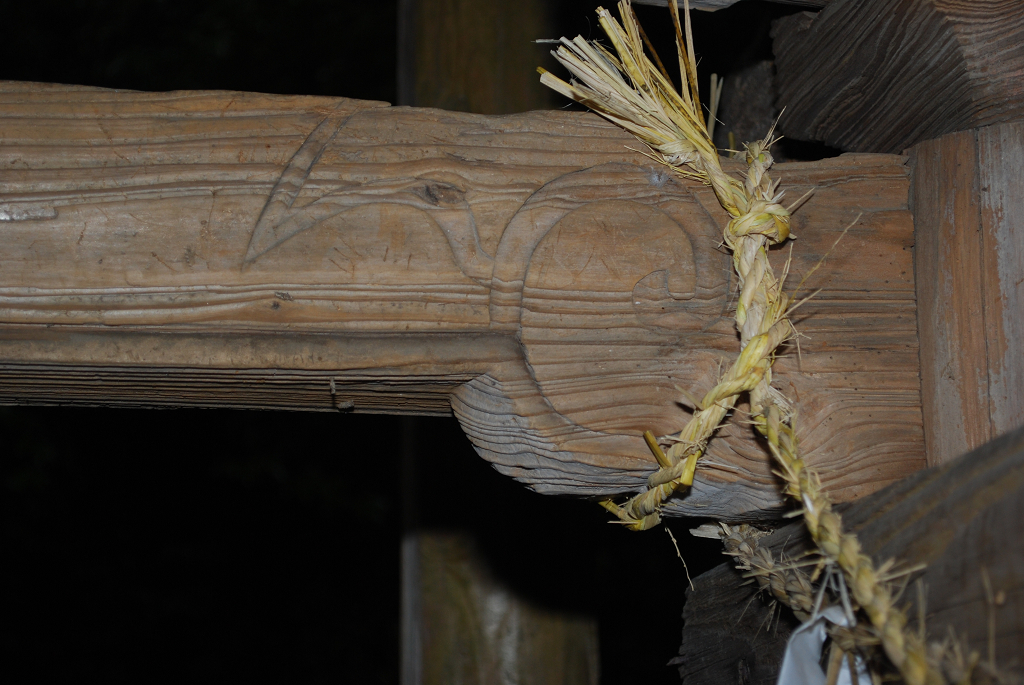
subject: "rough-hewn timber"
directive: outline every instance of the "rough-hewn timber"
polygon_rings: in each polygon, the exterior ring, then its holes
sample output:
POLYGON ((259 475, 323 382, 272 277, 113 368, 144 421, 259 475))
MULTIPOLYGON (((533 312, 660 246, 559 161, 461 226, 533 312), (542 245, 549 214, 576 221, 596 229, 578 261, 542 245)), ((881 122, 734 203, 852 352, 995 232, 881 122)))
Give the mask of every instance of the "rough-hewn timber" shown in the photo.
MULTIPOLYGON (((951 628, 987 661, 989 640, 988 622, 994 611, 997 666, 1020 668, 1019 655, 1024 654, 1024 536, 1020 536, 1020 523, 1024 518, 1024 428, 1018 429, 950 463, 919 473, 848 506, 843 513, 844 524, 857 531, 866 551, 878 562, 894 558, 906 565, 927 564, 925 571, 915 575, 904 597, 912 623, 917 618, 915 582, 919 577, 926 585, 926 623, 929 640, 943 641, 951 628), (987 604, 982 572, 989 576, 997 606, 987 604)), ((684 610, 683 642, 678 660, 681 674, 688 685, 718 685, 727 681, 769 685, 775 682, 787 636, 797 622, 787 610, 770 621, 768 607, 728 562, 694 579, 696 589, 688 594, 684 610)), ((780 529, 762 541, 777 553, 784 550, 794 558, 805 549, 800 522, 780 529)))
POLYGON ((900 152, 917 143, 950 132, 1024 118, 1024 4, 1018 0, 834 0, 819 14, 802 13, 781 19, 773 31, 778 105, 786 108, 780 124, 786 136, 806 140, 818 140, 844 150, 868 152, 900 152))
MULTIPOLYGON (((456 414, 482 455, 502 471, 546 492, 594 495, 635 491, 655 465, 639 434, 646 428, 665 435, 685 422, 676 385, 701 395, 736 352, 729 259, 719 246, 724 215, 707 188, 678 182, 626 147, 636 143, 590 114, 556 113, 487 117, 347 100, 231 93, 132 93, 36 84, 6 84, 0 92, 0 403, 256 407, 456 414)), ((797 312, 805 337, 779 364, 778 382, 799 399, 801 432, 809 458, 839 500, 864 495, 924 465, 907 169, 901 156, 857 155, 779 168, 793 199, 814 187, 817 192, 796 216, 792 288, 860 215, 836 252, 804 287, 824 290, 797 312)), ((778 501, 764 449, 751 437, 740 416, 715 442, 691 495, 672 504, 672 512, 733 518, 759 516, 778 501)))
POLYGON ((981 445, 1000 434, 1024 424, 1024 264, 1024 121, 951 134, 916 145, 911 154, 916 242, 916 263, 922 372, 922 393, 929 464, 943 463, 981 445))

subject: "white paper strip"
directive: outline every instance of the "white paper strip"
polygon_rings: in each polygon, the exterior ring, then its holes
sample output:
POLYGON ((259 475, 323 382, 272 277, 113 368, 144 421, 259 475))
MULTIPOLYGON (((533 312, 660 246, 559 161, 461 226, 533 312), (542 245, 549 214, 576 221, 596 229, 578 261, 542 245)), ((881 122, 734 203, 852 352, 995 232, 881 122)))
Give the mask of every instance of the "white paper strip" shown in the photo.
MULTIPOLYGON (((793 632, 787 646, 779 676, 778 685, 826 685, 826 675, 820 665, 822 650, 826 637, 826 620, 845 627, 848 623, 841 607, 831 606, 822 611, 818 616, 804 623, 793 632)), ((857 657, 856 661, 858 681, 859 685, 869 685, 872 681, 861 658, 857 657)), ((848 661, 844 658, 836 685, 851 685, 852 681, 848 661)))

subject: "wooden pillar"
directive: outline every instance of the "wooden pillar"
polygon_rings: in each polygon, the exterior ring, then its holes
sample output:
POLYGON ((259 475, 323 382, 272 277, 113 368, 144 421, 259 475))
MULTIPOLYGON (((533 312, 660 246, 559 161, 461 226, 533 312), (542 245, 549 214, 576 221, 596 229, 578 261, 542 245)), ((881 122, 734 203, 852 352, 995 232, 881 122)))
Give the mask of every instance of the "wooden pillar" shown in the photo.
POLYGON ((1024 423, 1024 274, 1024 120, 954 133, 915 145, 910 156, 913 173, 912 200, 915 219, 915 262, 921 347, 923 408, 929 464, 944 463, 1024 423))
POLYGON ((536 76, 536 67, 546 62, 549 46, 535 43, 536 39, 551 38, 550 2, 543 0, 522 0, 515 2, 495 2, 491 0, 399 0, 399 104, 485 114, 504 114, 551 108, 556 104, 554 93, 540 84, 536 76))
MULTIPOLYGON (((476 531, 459 527, 457 517, 442 531, 425 528, 416 520, 417 502, 436 496, 416 470, 426 468, 427 452, 413 448, 405 467, 410 486, 404 489, 406 508, 410 510, 403 540, 403 685, 444 685, 461 682, 470 685, 501 685, 517 683, 596 685, 598 674, 597 623, 592 619, 570 616, 534 606, 498 580, 479 550, 476 531)), ((399 0, 399 104, 485 114, 506 114, 553 107, 553 93, 539 84, 534 68, 543 63, 549 47, 533 41, 550 36, 549 1, 528 0, 512 3, 489 0, 399 0)), ((404 431, 426 430, 425 424, 406 423, 404 431)))
POLYGON ((594 618, 568 614, 533 604, 498 579, 480 554, 475 536, 467 532, 425 532, 417 537, 421 593, 422 682, 431 684, 460 683, 487 685, 512 685, 517 683, 597 685, 599 675, 597 626, 594 618))
MULTIPOLYGON (((499 578, 501 569, 494 569, 481 550, 481 525, 467 526, 462 521, 475 519, 472 504, 463 511, 452 511, 452 503, 460 502, 460 489, 468 486, 455 474, 439 475, 435 470, 451 466, 451 461, 437 454, 467 451, 467 445, 428 446, 432 441, 430 421, 414 417, 403 417, 401 425, 403 530, 401 556, 402 571, 401 666, 403 685, 463 683, 467 685, 513 685, 517 683, 596 685, 599 674, 598 627, 594 617, 538 606, 499 578), (446 515, 437 516, 435 503, 447 501, 446 515), (430 516, 424 507, 435 509, 430 516)), ((507 544, 527 556, 532 552, 530 539, 508 539, 507 544)), ((488 493, 487 482, 473 485, 478 496, 488 493)), ((516 508, 516 516, 531 517, 531 510, 516 508)), ((530 566, 543 567, 543 559, 537 559, 530 566)))

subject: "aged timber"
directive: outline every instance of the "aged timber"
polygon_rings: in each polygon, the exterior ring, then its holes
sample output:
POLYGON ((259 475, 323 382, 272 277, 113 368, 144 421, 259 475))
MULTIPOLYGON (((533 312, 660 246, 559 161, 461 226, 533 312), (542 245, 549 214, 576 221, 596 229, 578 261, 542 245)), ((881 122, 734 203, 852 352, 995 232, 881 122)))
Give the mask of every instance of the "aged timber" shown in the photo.
MULTIPOLYGON (((951 629, 987 662, 990 643, 994 647, 997 667, 1018 671, 1024 644, 1024 539, 1018 530, 1024 517, 1024 426, 942 466, 923 471, 866 498, 850 504, 843 513, 844 525, 856 532, 865 549, 878 563, 895 558, 906 568, 927 563, 925 570, 911 577, 903 597, 913 626, 916 621, 917 580, 922 580, 925 593, 926 627, 929 641, 944 641, 951 629), (986 574, 992 586, 992 604, 987 598, 984 582, 986 574), (993 641, 989 641, 989 620, 994 620, 993 641)), ((741 682, 755 685, 775 683, 788 634, 798 623, 787 610, 774 615, 750 585, 742 585, 740 573, 726 563, 694 579, 696 590, 689 593, 684 610, 683 641, 677 663, 687 685, 716 685, 723 682, 741 682)), ((776 555, 798 556, 806 549, 801 522, 777 530, 763 541, 776 555)))
MULTIPOLYGON (((643 429, 669 434, 687 419, 677 386, 701 395, 736 352, 729 257, 719 248, 724 216, 706 187, 680 183, 634 151, 632 140, 592 115, 559 112, 491 117, 338 99, 227 93, 135 93, 35 84, 5 84, 0 92, 0 401, 7 403, 161 406, 223 406, 438 414, 454 411, 482 456, 499 469, 544 492, 602 495, 637 490, 655 465, 639 435, 643 429)), ((848 235, 804 290, 823 289, 797 312, 803 338, 778 365, 778 383, 799 398, 800 429, 808 457, 838 500, 862 496, 921 467, 924 461, 907 168, 901 156, 854 155, 779 168, 792 198, 817 190, 796 216, 791 287, 795 286, 852 222, 848 235)), ((715 441, 691 495, 672 504, 672 513, 736 518, 759 517, 778 500, 765 451, 752 437, 740 413, 715 441)))
POLYGON ((945 462, 981 445, 1003 433, 1024 424, 1024 357, 1020 345, 1024 334, 1024 121, 953 133, 915 146, 911 153, 912 193, 916 232, 915 265, 917 277, 923 404, 929 465, 945 462))
POLYGON ((780 126, 787 136, 805 140, 820 140, 843 150, 898 153, 919 142, 955 131, 1024 118, 1024 3, 1015 0, 833 0, 819 14, 802 13, 779 20, 773 32, 778 106, 786 108, 780 126))

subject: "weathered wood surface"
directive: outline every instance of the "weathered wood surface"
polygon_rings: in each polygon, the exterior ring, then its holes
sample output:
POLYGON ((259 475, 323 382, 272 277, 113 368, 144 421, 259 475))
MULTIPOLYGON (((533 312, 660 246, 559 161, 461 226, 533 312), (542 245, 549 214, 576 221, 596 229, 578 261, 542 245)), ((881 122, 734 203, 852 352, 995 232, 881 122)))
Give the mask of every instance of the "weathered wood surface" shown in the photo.
POLYGON ((843 150, 898 153, 917 143, 950 132, 1024 118, 1024 4, 1018 0, 834 0, 817 15, 805 13, 780 19, 773 30, 777 77, 777 104, 786 109, 779 125, 786 136, 806 140, 818 140, 843 150))
POLYGON ((951 134, 916 145, 911 154, 916 243, 916 263, 922 372, 922 392, 928 460, 931 465, 948 461, 1024 423, 1024 355, 1020 346, 1024 338, 1024 121, 951 134))
MULTIPOLYGON (((454 411, 481 454, 501 471, 545 492, 597 495, 634 491, 656 466, 639 434, 648 428, 665 435, 685 422, 676 385, 702 395, 736 352, 729 257, 719 247, 725 217, 707 187, 681 184, 626 147, 632 140, 591 115, 558 112, 498 117, 387 107, 383 103, 232 93, 132 93, 36 84, 6 84, 0 94, 0 231, 0 403, 254 407, 438 414, 454 411)), ((813 186, 817 192, 795 217, 793 285, 820 259, 846 225, 861 217, 809 287, 824 290, 799 310, 798 324, 807 337, 778 364, 778 382, 799 398, 800 429, 809 458, 839 500, 864 495, 924 465, 907 169, 901 156, 855 155, 820 162, 784 165, 778 170, 794 198, 813 186)), ((778 498, 766 454, 739 418, 717 437, 692 493, 672 504, 671 512, 732 518, 762 515, 778 498)))
MULTIPOLYGON (((952 462, 919 473, 848 506, 843 513, 843 524, 856 531, 867 552, 878 562, 894 558, 905 565, 928 564, 926 569, 912 578, 923 580, 926 590, 926 623, 929 640, 943 641, 951 627, 987 660, 989 640, 988 620, 994 610, 997 666, 1020 668, 1019 656, 1024 653, 1024 539, 1019 530, 1024 517, 1024 426, 952 462), (988 606, 981 570, 988 574, 998 606, 988 606)), ((769 629, 769 608, 728 562, 694 579, 695 590, 688 593, 684 611, 683 643, 680 649, 680 673, 688 685, 719 685, 726 682, 768 685, 775 682, 788 634, 798 623, 787 610, 769 629)), ((781 528, 762 541, 778 554, 799 555, 806 547, 800 522, 781 528)), ((902 597, 914 626, 917 594, 912 585, 902 597)))

